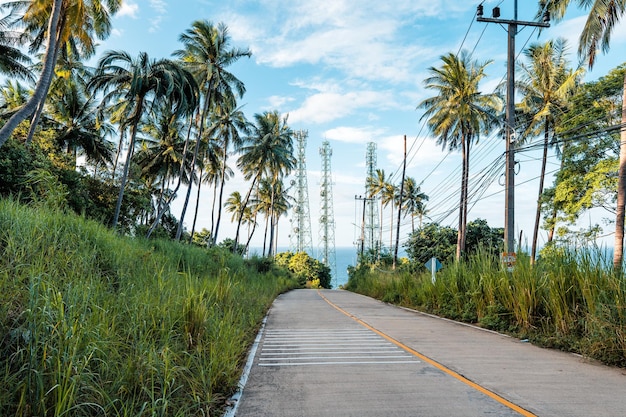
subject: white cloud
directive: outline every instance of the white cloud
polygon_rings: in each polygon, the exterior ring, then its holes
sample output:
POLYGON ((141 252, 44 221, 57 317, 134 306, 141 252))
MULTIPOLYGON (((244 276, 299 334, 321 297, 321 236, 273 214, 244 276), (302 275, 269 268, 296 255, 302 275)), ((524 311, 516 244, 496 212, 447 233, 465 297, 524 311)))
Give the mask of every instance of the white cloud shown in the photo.
POLYGON ((167 12, 167 5, 165 1, 163 0, 150 0, 150 6, 153 10, 159 14, 166 14, 167 12))
POLYGON ((113 28, 111 32, 111 36, 116 37, 118 38, 123 36, 123 31, 118 29, 113 28))
POLYGON ((151 23, 149 30, 150 34, 151 33, 157 32, 160 28, 160 25, 163 20, 163 16, 157 16, 152 19, 150 19, 150 23, 151 23))
POLYGON ((269 106, 268 104, 268 109, 271 110, 276 109, 280 109, 286 104, 294 101, 295 100, 291 97, 287 97, 274 95, 268 98, 269 106))
POLYGON ((291 121, 296 122, 304 121, 317 124, 330 122, 353 114, 357 109, 364 108, 380 108, 384 106, 392 106, 393 98, 390 93, 373 91, 357 91, 343 94, 339 93, 321 93, 315 94, 305 99, 300 108, 289 112, 291 121))
POLYGON ((137 14, 139 10, 139 6, 137 4, 129 2, 124 1, 121 6, 116 15, 121 17, 126 16, 133 18, 137 18, 137 14))
POLYGON ((349 143, 354 143, 361 144, 372 141, 384 134, 384 130, 379 128, 355 127, 341 126, 325 131, 324 135, 327 139, 332 140, 349 143))

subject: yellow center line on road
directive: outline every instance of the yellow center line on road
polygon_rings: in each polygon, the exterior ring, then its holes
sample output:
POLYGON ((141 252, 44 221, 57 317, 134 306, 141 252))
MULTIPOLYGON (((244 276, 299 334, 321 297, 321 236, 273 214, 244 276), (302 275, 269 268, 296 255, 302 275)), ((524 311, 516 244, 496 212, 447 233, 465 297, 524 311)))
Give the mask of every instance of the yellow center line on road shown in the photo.
POLYGON ((333 303, 318 290, 319 296, 331 306, 340 312, 351 318, 361 325, 374 332, 392 343, 449 375, 500 403, 523 416, 528 417, 537 417, 536 415, 507 400, 495 393, 470 380, 430 358, 424 355, 373 327, 362 320, 333 303))

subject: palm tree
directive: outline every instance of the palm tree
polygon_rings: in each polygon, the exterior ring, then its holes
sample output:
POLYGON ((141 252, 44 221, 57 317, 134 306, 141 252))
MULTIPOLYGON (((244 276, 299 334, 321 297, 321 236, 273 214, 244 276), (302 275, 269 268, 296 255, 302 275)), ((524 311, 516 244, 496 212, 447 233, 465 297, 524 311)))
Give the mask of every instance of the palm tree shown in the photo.
POLYGON ((102 40, 107 38, 111 31, 111 17, 121 6, 123 0, 53 0, 51 6, 49 2, 39 1, 16 1, 5 2, 1 7, 10 8, 14 14, 24 13, 20 21, 25 25, 25 32, 30 34, 33 40, 30 46, 31 52, 37 51, 45 45, 42 70, 31 99, 18 111, 14 114, 0 130, 0 147, 4 144, 18 124, 32 116, 29 137, 34 131, 45 102, 54 74, 54 69, 60 49, 66 46, 71 46, 83 59, 91 57, 94 53, 96 43, 93 38, 102 40))
POLYGON ((197 85, 191 75, 174 61, 163 59, 155 61, 150 60, 146 53, 141 53, 135 60, 127 52, 108 51, 100 60, 95 74, 88 86, 95 92, 103 91, 105 94, 103 102, 107 102, 113 99, 125 99, 129 104, 128 114, 122 125, 130 127, 130 135, 128 151, 112 226, 114 229, 117 224, 130 164, 133 154, 138 127, 144 113, 146 101, 151 99, 155 104, 166 99, 171 101, 173 114, 191 114, 197 103, 197 85))
POLYGON ((188 182, 190 178, 191 167, 188 160, 184 158, 185 145, 184 128, 181 117, 173 113, 171 104, 164 100, 155 110, 148 118, 142 130, 148 135, 143 141, 141 148, 133 159, 141 169, 141 176, 152 181, 158 181, 160 190, 155 215, 163 208, 165 199, 166 191, 173 180, 182 175, 182 182, 188 182))
POLYGON ((404 190, 403 195, 402 208, 405 213, 404 215, 411 215, 411 229, 412 233, 415 231, 414 222, 415 217, 423 215, 424 211, 424 201, 428 201, 428 196, 420 191, 420 187, 416 184, 415 179, 411 177, 407 177, 404 182, 404 190))
MULTIPOLYGON (((243 145, 243 138, 241 134, 248 134, 250 129, 250 125, 241 109, 233 107, 235 102, 226 101, 221 105, 217 106, 214 110, 211 116, 211 124, 208 131, 209 136, 216 139, 222 152, 220 156, 221 168, 221 173, 219 174, 220 184, 220 188, 218 202, 218 207, 221 207, 225 183, 232 175, 228 175, 227 170, 227 165, 228 149, 232 146, 237 150, 243 145)), ((217 214, 217 219, 213 232, 213 244, 216 244, 221 217, 221 209, 217 214)))
POLYGON ((28 99, 29 91, 19 82, 8 79, 2 87, 0 87, 0 110, 2 115, 0 119, 9 114, 11 114, 25 104, 28 99))
MULTIPOLYGON (((203 131, 209 112, 221 105, 230 106, 233 110, 236 106, 235 91, 240 98, 245 92, 245 85, 231 73, 226 68, 244 56, 251 57, 251 53, 248 49, 230 48, 231 39, 226 25, 220 22, 216 27, 210 22, 205 20, 192 22, 192 27, 180 36, 180 41, 185 45, 184 49, 176 51, 174 55, 182 59, 186 66, 192 73, 200 86, 204 102, 200 118, 200 127, 198 131, 198 140, 193 156, 194 162, 198 155, 200 140, 203 136, 203 131)), ((191 190, 190 184, 183 208, 177 233, 177 239, 179 238, 191 190)), ((224 155, 228 152, 228 142, 224 144, 224 155)), ((222 175, 223 180, 226 175, 222 175)))
POLYGON ((380 194, 381 196, 381 208, 388 206, 390 207, 390 243, 389 247, 392 251, 394 247, 393 242, 393 233, 394 207, 397 205, 399 196, 399 188, 391 183, 386 183, 380 194))
POLYGON ((113 145, 106 138, 114 133, 112 125, 103 119, 97 111, 95 99, 87 90, 88 81, 93 76, 92 72, 79 61, 74 54, 62 53, 57 62, 57 76, 52 82, 48 96, 48 116, 53 127, 57 132, 56 140, 59 145, 66 148, 68 154, 72 155, 75 167, 78 154, 82 154, 86 156, 87 161, 95 166, 113 163, 113 145))
POLYGON ((20 34, 7 30, 10 25, 9 18, 10 15, 0 19, 0 73, 13 77, 18 77, 23 80, 34 81, 34 76, 28 67, 31 63, 31 59, 17 47, 22 43, 20 34))
POLYGON ((521 78, 517 85, 517 89, 523 96, 519 108, 531 117, 526 133, 532 135, 538 135, 543 133, 544 141, 542 164, 531 250, 531 263, 535 262, 539 226, 541 215, 541 209, 548 150, 550 145, 549 136, 553 132, 556 121, 567 109, 567 103, 577 85, 582 72, 582 67, 575 71, 569 68, 569 63, 565 57, 566 47, 566 41, 561 38, 554 41, 549 41, 543 44, 533 44, 524 52, 529 62, 520 64, 521 78))
MULTIPOLYGON (((256 123, 251 129, 251 134, 244 139, 244 144, 241 148, 241 153, 237 163, 247 181, 252 181, 244 201, 243 209, 247 206, 250 196, 263 176, 270 177, 275 181, 289 174, 296 164, 296 160, 293 154, 293 133, 287 124, 287 117, 282 118, 277 111, 255 114, 256 123)), ((235 245, 237 245, 241 223, 241 215, 237 227, 235 239, 235 245)))
MULTIPOLYGON (((587 61, 589 68, 593 67, 598 49, 605 53, 608 51, 612 32, 626 11, 626 0, 607 1, 603 0, 577 0, 579 7, 589 8, 589 16, 579 38, 578 54, 587 61)), ((624 226, 626 211, 626 129, 622 128, 621 132, 617 197, 614 255, 613 263, 616 270, 621 270, 623 260, 624 240, 624 226)), ((570 3, 570 0, 554 0, 547 3, 548 9, 557 20, 562 19, 570 3)), ((622 126, 626 125, 626 76, 625 74, 622 105, 622 126)), ((540 2, 542 8, 547 6, 540 2)))
POLYGON ((470 149, 473 142, 477 142, 480 132, 492 125, 495 119, 495 113, 501 109, 501 101, 496 94, 481 94, 479 90, 479 83, 485 76, 485 68, 491 61, 482 64, 472 60, 465 50, 458 56, 450 53, 441 57, 443 64, 440 68, 433 67, 429 69, 431 76, 425 79, 424 83, 426 88, 433 91, 437 94, 422 101, 418 107, 425 110, 421 119, 427 118, 429 128, 437 137, 437 143, 450 150, 461 149, 462 157, 462 177, 459 210, 459 223, 457 241, 456 259, 459 260, 464 250, 467 219, 467 199, 469 171, 470 149))
MULTIPOLYGON (((376 198, 380 196, 387 186, 388 182, 384 169, 376 169, 375 176, 366 178, 367 198, 376 198)), ((382 245, 382 228, 384 212, 383 207, 383 202, 381 198, 380 219, 380 232, 379 241, 382 245)))

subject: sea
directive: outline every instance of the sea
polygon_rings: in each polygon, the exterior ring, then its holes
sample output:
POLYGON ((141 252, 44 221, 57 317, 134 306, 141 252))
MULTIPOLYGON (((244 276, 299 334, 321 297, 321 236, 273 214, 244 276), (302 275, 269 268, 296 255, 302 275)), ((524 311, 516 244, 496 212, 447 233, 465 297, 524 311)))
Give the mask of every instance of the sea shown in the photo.
MULTIPOLYGON (((331 284, 333 289, 337 289, 344 285, 348 282, 348 266, 355 266, 357 261, 357 247, 337 247, 335 250, 335 265, 331 272, 331 284)), ((250 252, 258 254, 262 253, 262 248, 251 248, 250 252)), ((289 251, 289 247, 278 247, 278 253, 282 252, 289 251)), ((317 251, 308 254, 315 258, 319 259, 317 251)))

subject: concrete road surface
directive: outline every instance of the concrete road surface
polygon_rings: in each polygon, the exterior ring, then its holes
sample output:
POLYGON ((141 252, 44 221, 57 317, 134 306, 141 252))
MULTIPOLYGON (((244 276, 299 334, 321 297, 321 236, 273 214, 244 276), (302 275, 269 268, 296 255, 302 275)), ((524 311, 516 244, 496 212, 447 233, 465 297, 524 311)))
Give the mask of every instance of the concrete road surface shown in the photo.
POLYGON ((338 417, 347 416, 364 417, 423 416, 427 417, 480 416, 542 416, 575 417, 626 416, 626 370, 606 367, 572 354, 540 348, 503 335, 396 307, 350 292, 334 290, 296 290, 280 296, 273 304, 254 354, 252 365, 240 397, 227 415, 239 417, 338 417))

